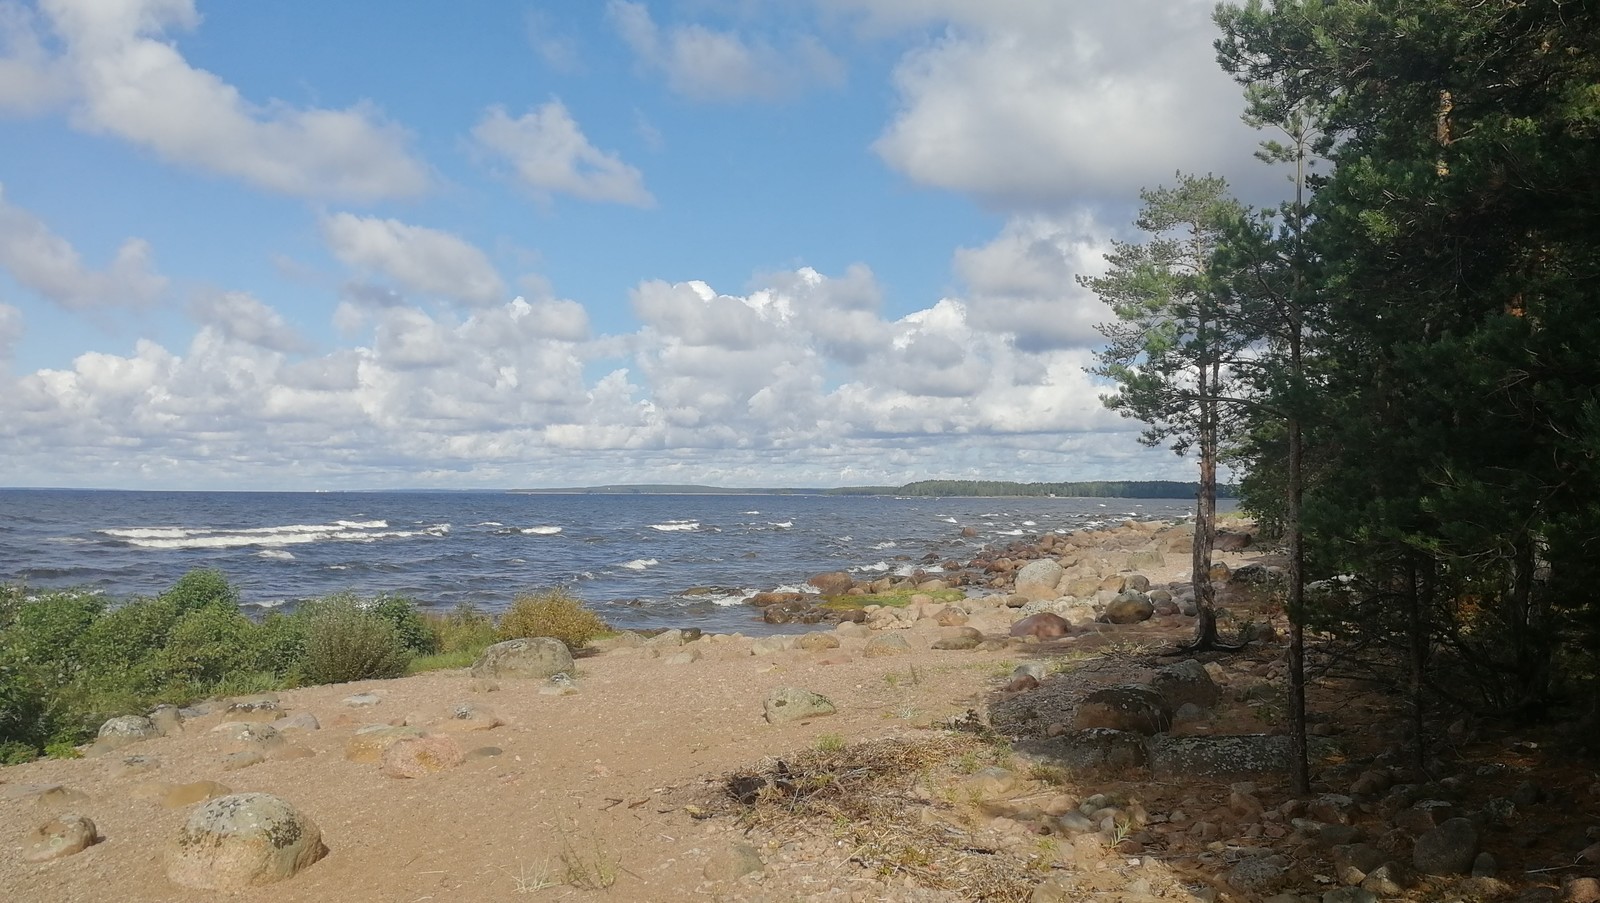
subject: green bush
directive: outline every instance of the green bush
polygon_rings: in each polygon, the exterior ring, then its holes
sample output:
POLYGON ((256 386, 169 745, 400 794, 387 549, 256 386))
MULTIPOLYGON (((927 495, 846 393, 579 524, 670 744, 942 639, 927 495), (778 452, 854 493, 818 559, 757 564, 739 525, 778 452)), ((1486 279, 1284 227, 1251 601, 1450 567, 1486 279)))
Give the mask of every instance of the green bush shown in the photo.
POLYGON ((438 643, 433 634, 425 623, 413 600, 402 596, 381 596, 369 609, 372 613, 391 622, 405 647, 415 654, 429 655, 440 651, 438 643))
POLYGON ((362 607, 354 595, 338 594, 307 604, 298 615, 304 619, 305 639, 304 677, 310 684, 337 683, 366 679, 398 677, 404 673, 411 656, 392 622, 362 607))
POLYGON ((208 606, 216 606, 237 609, 240 601, 238 592, 227 580, 223 572, 213 569, 196 569, 188 572, 169 589, 160 595, 159 600, 173 606, 178 617, 197 609, 208 606))
POLYGON ((501 640, 528 637, 550 637, 561 640, 573 651, 579 650, 592 640, 609 632, 610 626, 595 613, 562 587, 537 593, 520 595, 500 618, 497 634, 501 640))
POLYGON ((440 653, 455 653, 468 652, 475 654, 497 641, 494 618, 465 602, 461 602, 447 615, 427 614, 423 616, 423 622, 433 637, 435 646, 440 653))

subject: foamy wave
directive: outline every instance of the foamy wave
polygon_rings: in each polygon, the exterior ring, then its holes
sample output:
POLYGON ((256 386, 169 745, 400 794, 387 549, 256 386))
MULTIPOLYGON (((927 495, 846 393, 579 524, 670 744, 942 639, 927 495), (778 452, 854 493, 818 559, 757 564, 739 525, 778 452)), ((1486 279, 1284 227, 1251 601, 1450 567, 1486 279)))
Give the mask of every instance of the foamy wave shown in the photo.
POLYGON ((280 607, 291 601, 287 599, 272 599, 270 600, 259 600, 241 603, 242 605, 259 608, 272 609, 280 607))
POLYGON ((257 553, 258 557, 277 560, 294 560, 295 556, 291 553, 287 551, 271 549, 267 549, 257 553))
POLYGON ((873 564, 856 566, 849 570, 871 573, 887 573, 890 569, 890 565, 884 561, 880 561, 873 564))
POLYGON ((563 532, 563 528, 559 526, 533 526, 535 527, 520 528, 519 532, 525 535, 555 535, 563 532))
POLYGON ((743 512, 743 514, 752 516, 759 515, 761 512, 757 510, 747 511, 743 512))
POLYGON ((1037 522, 1032 520, 1024 520, 1022 523, 1023 526, 1037 526, 1037 522))
POLYGON ((875 550, 883 550, 898 547, 898 543, 892 540, 878 543, 871 547, 875 550))
POLYGON ((622 564, 621 567, 632 570, 643 570, 659 564, 657 559, 652 558, 650 559, 635 559, 622 564))
POLYGON ((1023 536, 1025 532, 1019 529, 1014 530, 1002 531, 996 531, 996 535, 1005 536, 1023 536))
POLYGON ((768 522, 768 526, 780 529, 786 529, 794 527, 794 523, 791 519, 790 521, 780 522, 768 522))
POLYGON ((650 528, 662 532, 672 532, 695 531, 700 529, 700 523, 696 521, 670 521, 660 524, 651 524, 650 528))
POLYGON ((270 549, 328 541, 369 543, 389 539, 403 539, 426 536, 439 537, 449 534, 451 524, 442 523, 418 530, 387 530, 388 522, 381 520, 352 521, 342 520, 329 524, 300 524, 255 528, 222 529, 212 528, 134 528, 100 531, 105 535, 119 539, 136 548, 172 550, 197 549, 226 549, 255 547, 270 549))
POLYGON ((956 518, 947 516, 947 517, 941 519, 942 521, 953 524, 958 523, 956 518))

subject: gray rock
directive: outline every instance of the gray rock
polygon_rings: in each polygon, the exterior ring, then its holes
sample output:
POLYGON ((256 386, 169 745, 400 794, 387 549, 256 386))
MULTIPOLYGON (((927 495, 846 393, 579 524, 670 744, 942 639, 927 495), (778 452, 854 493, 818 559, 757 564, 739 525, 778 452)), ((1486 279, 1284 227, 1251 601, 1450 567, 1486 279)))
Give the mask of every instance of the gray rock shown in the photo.
POLYGON ((1385 863, 1389 857, 1383 851, 1369 844, 1342 844, 1333 846, 1331 851, 1335 874, 1341 882, 1351 885, 1361 884, 1369 874, 1385 863))
POLYGON ((1263 894, 1275 891, 1283 884, 1286 871, 1284 857, 1277 855, 1245 858, 1238 862, 1228 873, 1227 880, 1233 887, 1246 893, 1263 894))
POLYGON ((1175 599, 1180 614, 1189 617, 1195 617, 1198 613, 1198 604, 1195 597, 1192 593, 1186 593, 1179 596, 1175 599))
POLYGON ((1015 593, 1033 598, 1053 598, 1057 595, 1056 588, 1064 574, 1064 570, 1056 560, 1046 558, 1028 562, 1015 575, 1015 593))
POLYGON ((1397 896, 1403 893, 1415 883, 1415 877, 1408 868, 1397 862, 1387 862, 1372 870, 1360 884, 1363 889, 1383 897, 1397 896))
POLYGON ((1026 662, 1015 667, 1010 675, 1014 678, 1028 676, 1042 682, 1048 675, 1048 668, 1043 662, 1026 662))
POLYGON ((1472 876, 1481 878, 1497 876, 1498 864, 1493 855, 1485 851, 1477 854, 1473 861, 1470 872, 1472 876))
POLYGON ((1128 684, 1101 688, 1092 692, 1080 703, 1072 725, 1075 730, 1104 728, 1150 735, 1168 730, 1172 723, 1172 709, 1160 693, 1148 686, 1137 684, 1128 684))
POLYGON ((1289 738, 1285 736, 1241 735, 1202 737, 1175 737, 1156 735, 1146 743, 1152 775, 1158 778, 1181 778, 1279 773, 1287 772, 1290 757, 1289 738))
POLYGON ((1073 769, 1104 769, 1119 770, 1143 766, 1146 761, 1146 749, 1141 735, 1108 729, 1090 729, 1068 732, 1052 738, 1019 741, 1015 747, 1018 752, 1073 769))
POLYGON ((777 723, 834 714, 836 709, 833 703, 824 696, 805 689, 793 687, 781 687, 770 692, 764 702, 764 718, 770 723, 777 723))
POLYGON ((265 793, 245 793, 218 797, 197 808, 189 817, 166 853, 166 876, 177 885, 198 889, 230 891, 282 881, 323 857, 327 852, 316 824, 283 799, 265 793))
POLYGON ((489 646, 471 668, 472 677, 511 678, 547 678, 557 673, 570 671, 573 667, 573 661, 569 648, 559 640, 547 637, 514 639, 489 646))
POLYGON ((376 706, 381 702, 381 698, 375 694, 371 693, 359 693, 344 698, 343 703, 348 706, 358 708, 376 706))
POLYGON ((1106 606, 1104 612, 1105 621, 1115 624, 1132 624, 1147 620, 1154 615, 1154 605, 1143 592, 1133 591, 1125 591, 1114 597, 1106 606))
POLYGON ((98 739, 112 743, 129 743, 158 736, 160 732, 152 720, 148 717, 137 715, 126 715, 112 718, 103 723, 97 734, 98 739))
POLYGON ((1453 875, 1466 873, 1470 870, 1478 850, 1478 833, 1472 822, 1464 818, 1451 818, 1419 837, 1414 850, 1413 864, 1420 873, 1431 875, 1453 875))
POLYGON ((1213 706, 1221 695, 1221 690, 1206 671, 1201 663, 1192 659, 1158 668, 1150 684, 1174 709, 1190 703, 1203 709, 1213 706))
POLYGON ((307 712, 301 712, 294 715, 282 718, 271 723, 272 727, 280 732, 286 730, 297 730, 314 731, 320 729, 320 723, 313 713, 307 712))

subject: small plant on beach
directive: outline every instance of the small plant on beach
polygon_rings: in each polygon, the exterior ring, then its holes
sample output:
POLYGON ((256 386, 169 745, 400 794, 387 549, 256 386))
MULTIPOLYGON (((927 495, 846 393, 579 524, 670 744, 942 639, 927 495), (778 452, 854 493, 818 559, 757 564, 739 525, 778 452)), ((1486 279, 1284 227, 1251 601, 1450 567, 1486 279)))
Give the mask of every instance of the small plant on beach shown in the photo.
POLYGON ((560 640, 574 651, 580 650, 591 641, 609 632, 610 626, 594 612, 563 588, 518 596, 500 619, 496 635, 503 640, 530 637, 550 637, 560 640))
POLYGON ((816 746, 819 752, 829 753, 837 752, 843 749, 845 745, 843 738, 837 734, 823 734, 818 737, 816 741, 816 746))
POLYGON ((550 869, 546 867, 536 867, 531 870, 519 862, 518 871, 514 873, 507 869, 502 868, 514 883, 512 893, 518 895, 536 893, 542 890, 557 886, 558 882, 552 878, 550 869))
POLYGON ((307 681, 318 684, 347 682, 356 680, 397 677, 403 674, 411 657, 393 623, 363 607, 352 594, 338 594, 307 604, 299 614, 304 620, 306 637, 304 675, 307 681))
POLYGON ((588 849, 579 850, 569 842, 565 844, 560 856, 565 883, 579 890, 595 891, 610 888, 618 880, 620 868, 615 856, 591 837, 588 849))
POLYGON ((414 600, 403 596, 380 596, 368 610, 373 614, 391 622, 404 646, 416 655, 430 655, 440 651, 438 640, 423 619, 414 600))

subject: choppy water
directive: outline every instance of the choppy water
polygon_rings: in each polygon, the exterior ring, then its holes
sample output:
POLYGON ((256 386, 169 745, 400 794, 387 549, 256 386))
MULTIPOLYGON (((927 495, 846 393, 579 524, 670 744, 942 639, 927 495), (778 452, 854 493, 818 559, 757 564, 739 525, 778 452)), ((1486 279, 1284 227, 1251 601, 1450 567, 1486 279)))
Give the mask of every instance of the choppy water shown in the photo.
POLYGON ((1191 512, 1190 500, 1066 499, 948 499, 751 495, 534 495, 497 492, 309 493, 124 492, 59 490, 0 490, 0 580, 42 588, 90 586, 117 597, 157 594, 193 567, 218 567, 240 588, 245 605, 263 609, 343 590, 407 594, 426 606, 449 607, 463 601, 497 611, 521 591, 564 584, 621 627, 696 625, 708 630, 760 632, 763 626, 740 600, 752 592, 797 584, 816 572, 845 569, 860 574, 910 572, 928 552, 942 558, 969 558, 984 546, 1048 532, 1069 532, 1126 519, 1177 518, 1191 512), (708 586, 725 591, 685 595, 689 588, 708 586), (969 525, 979 532, 973 539, 959 535, 969 525))

